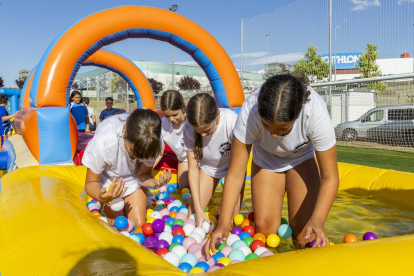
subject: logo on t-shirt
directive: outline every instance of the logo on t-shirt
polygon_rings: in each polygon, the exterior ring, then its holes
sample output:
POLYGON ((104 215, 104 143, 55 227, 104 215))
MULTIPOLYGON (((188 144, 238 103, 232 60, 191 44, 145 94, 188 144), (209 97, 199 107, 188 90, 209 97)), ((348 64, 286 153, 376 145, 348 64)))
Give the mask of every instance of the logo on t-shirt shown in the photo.
POLYGON ((219 150, 222 156, 226 156, 230 155, 231 149, 231 143, 227 142, 225 142, 221 144, 220 143, 219 150))
POLYGON ((180 142, 182 147, 184 148, 184 139, 180 139, 182 140, 180 142))
POLYGON ((303 142, 295 146, 293 150, 293 153, 296 153, 304 149, 310 142, 309 136, 308 138, 307 136, 308 140, 305 142, 303 142))

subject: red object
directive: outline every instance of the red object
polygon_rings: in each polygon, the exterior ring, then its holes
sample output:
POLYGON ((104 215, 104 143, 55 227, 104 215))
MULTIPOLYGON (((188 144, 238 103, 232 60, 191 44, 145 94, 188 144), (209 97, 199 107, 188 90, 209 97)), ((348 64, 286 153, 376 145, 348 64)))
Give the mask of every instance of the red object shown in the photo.
POLYGON ((172 202, 167 202, 169 201, 165 202, 165 206, 168 207, 168 205, 172 202))
POLYGON ((94 135, 94 133, 86 133, 78 132, 78 142, 76 152, 74 159, 75 166, 76 165, 81 165, 82 163, 82 158, 87 145, 94 135))
POLYGON ((173 236, 180 235, 182 235, 184 237, 186 236, 184 230, 182 228, 178 228, 173 231, 173 236))
POLYGON ((252 238, 254 236, 255 232, 254 227, 250 225, 248 225, 246 226, 242 229, 244 233, 245 232, 246 232, 250 234, 252 238))
POLYGON ((256 240, 252 242, 250 246, 250 248, 252 251, 253 253, 257 248, 261 247, 264 247, 264 245, 262 241, 260 240, 256 240))
POLYGON ((162 248, 160 249, 155 253, 162 258, 169 252, 166 248, 162 248))
POLYGON ((401 58, 409 58, 410 56, 410 54, 408 53, 403 53, 401 56, 401 58))
POLYGON ((152 228, 152 224, 150 223, 145 223, 142 227, 142 231, 144 235, 148 237, 149 236, 155 235, 154 234, 154 232, 152 228))
POLYGON ((150 251, 152 251, 150 252, 156 253, 154 249, 148 248, 146 249, 150 251))
POLYGON ((250 212, 248 215, 248 219, 252 222, 254 222, 255 221, 254 212, 250 212))

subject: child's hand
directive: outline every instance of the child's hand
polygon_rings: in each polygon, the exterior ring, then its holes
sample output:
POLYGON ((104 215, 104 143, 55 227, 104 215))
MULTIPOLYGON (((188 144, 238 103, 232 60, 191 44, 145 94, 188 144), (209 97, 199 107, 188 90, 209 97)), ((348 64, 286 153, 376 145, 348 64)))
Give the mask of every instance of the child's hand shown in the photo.
POLYGON ((169 170, 163 170, 163 174, 160 174, 159 177, 158 182, 156 179, 155 183, 155 187, 153 188, 159 188, 165 185, 170 181, 171 177, 171 169, 167 169, 169 170))
POLYGON ((203 212, 198 212, 200 213, 196 213, 196 223, 197 227, 202 227, 202 223, 205 221, 210 224, 210 221, 206 214, 203 212))
POLYGON ((118 183, 116 183, 116 178, 114 178, 108 190, 104 187, 100 190, 99 195, 99 201, 102 203, 109 202, 113 200, 114 198, 118 198, 125 194, 127 188, 124 188, 125 184, 125 182, 121 176, 118 183))
POLYGON ((205 254, 207 257, 207 259, 210 259, 210 250, 212 251, 213 255, 216 254, 216 244, 218 240, 222 242, 226 242, 229 232, 228 228, 218 225, 214 232, 212 232, 210 237, 206 243, 205 242, 204 249, 205 254))

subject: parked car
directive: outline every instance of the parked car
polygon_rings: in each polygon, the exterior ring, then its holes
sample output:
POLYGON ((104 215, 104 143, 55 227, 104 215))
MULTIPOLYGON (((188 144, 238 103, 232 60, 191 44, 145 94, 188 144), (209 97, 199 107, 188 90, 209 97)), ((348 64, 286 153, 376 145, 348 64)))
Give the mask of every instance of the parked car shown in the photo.
POLYGON ((353 141, 358 139, 365 140, 388 141, 405 142, 414 143, 414 105, 395 105, 393 106, 386 106, 374 108, 368 111, 357 120, 338 124, 335 128, 336 138, 347 141, 353 141))

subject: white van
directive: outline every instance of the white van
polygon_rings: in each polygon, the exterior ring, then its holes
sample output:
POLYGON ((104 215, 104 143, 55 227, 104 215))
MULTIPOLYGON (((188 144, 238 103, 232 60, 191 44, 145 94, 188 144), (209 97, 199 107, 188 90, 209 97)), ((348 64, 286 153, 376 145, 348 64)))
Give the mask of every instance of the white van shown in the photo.
POLYGON ((353 141, 359 139, 366 140, 389 141, 409 142, 410 143, 414 141, 414 105, 396 105, 392 106, 386 106, 374 108, 370 110, 356 120, 339 124, 335 129, 336 138, 347 141, 353 141))

